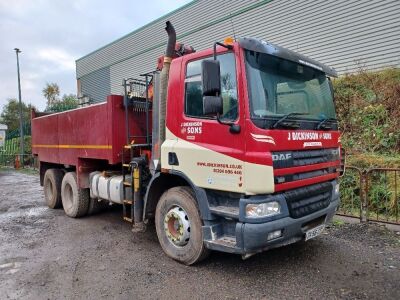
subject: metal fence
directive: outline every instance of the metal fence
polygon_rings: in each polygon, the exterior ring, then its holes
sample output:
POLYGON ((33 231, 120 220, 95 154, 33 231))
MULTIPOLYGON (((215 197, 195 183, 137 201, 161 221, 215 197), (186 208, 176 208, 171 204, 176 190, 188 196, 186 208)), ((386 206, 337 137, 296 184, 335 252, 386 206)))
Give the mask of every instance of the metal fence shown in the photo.
POLYGON ((341 215, 359 218, 361 222, 373 221, 394 224, 400 224, 400 197, 398 184, 400 179, 400 168, 372 168, 364 170, 353 166, 346 166, 346 171, 344 175, 340 180, 341 196, 341 203, 338 212, 341 215))
POLYGON ((361 200, 363 196, 361 187, 363 186, 362 180, 364 179, 362 170, 356 167, 350 166, 346 166, 344 176, 340 180, 340 195, 341 203, 337 214, 361 218, 362 213, 361 200))
POLYGON ((398 187, 400 168, 371 168, 366 173, 366 201, 367 205, 366 210, 366 216, 368 220, 371 220, 388 223, 400 224, 399 215, 400 197, 398 187))
POLYGON ((37 157, 33 156, 32 154, 28 154, 20 155, 0 153, 0 167, 22 168, 31 168, 36 169, 38 168, 38 164, 37 157))
MULTIPOLYGON (((362 222, 373 221, 394 224, 400 224, 400 192, 399 188, 400 178, 400 168, 373 168, 365 170, 354 166, 345 166, 346 170, 344 175, 340 180, 341 203, 337 213, 339 215, 358 218, 362 222)), ((0 167, 38 168, 38 159, 31 154, 24 154, 22 159, 20 155, 13 155, 0 153, 0 167)))

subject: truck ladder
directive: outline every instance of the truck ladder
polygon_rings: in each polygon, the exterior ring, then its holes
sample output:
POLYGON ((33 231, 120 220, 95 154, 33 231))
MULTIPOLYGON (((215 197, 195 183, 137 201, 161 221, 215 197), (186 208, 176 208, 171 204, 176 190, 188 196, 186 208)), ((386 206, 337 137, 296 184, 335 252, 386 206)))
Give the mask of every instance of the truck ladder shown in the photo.
POLYGON ((147 149, 151 148, 151 140, 149 120, 149 114, 151 107, 151 103, 149 100, 149 84, 153 77, 152 73, 147 73, 141 75, 145 80, 130 78, 123 80, 125 121, 126 131, 126 144, 122 151, 122 155, 123 193, 123 219, 128 222, 132 223, 134 228, 140 231, 144 229, 143 218, 143 205, 142 180, 143 168, 146 164, 146 160, 142 155, 142 148, 147 149), (141 114, 146 113, 146 132, 144 136, 135 135, 131 135, 130 114, 141 114), (125 163, 125 155, 127 150, 129 150, 129 163, 125 163), (135 139, 143 143, 136 143, 135 139), (126 177, 130 173, 130 180, 126 177), (127 191, 130 191, 130 198, 127 191))
MULTIPOLYGON (((143 210, 144 202, 142 188, 142 180, 143 168, 146 164, 146 159, 144 156, 140 157, 133 157, 128 165, 124 161, 124 154, 123 156, 122 163, 123 185, 124 188, 123 193, 123 218, 124 220, 133 224, 133 231, 145 231, 145 226, 143 222, 143 210), (130 192, 130 198, 127 194, 128 189, 130 192), (126 176, 130 173, 130 179, 126 176)), ((130 145, 130 153, 133 153, 134 146, 141 146, 139 145, 130 145)))
POLYGON ((133 223, 134 219, 133 193, 133 179, 131 175, 130 181, 127 176, 127 175, 131 173, 131 165, 129 162, 128 164, 124 162, 124 151, 122 151, 122 164, 123 186, 123 220, 128 222, 133 223), (128 199, 127 193, 127 189, 130 189, 131 193, 131 197, 128 197, 131 199, 128 199))

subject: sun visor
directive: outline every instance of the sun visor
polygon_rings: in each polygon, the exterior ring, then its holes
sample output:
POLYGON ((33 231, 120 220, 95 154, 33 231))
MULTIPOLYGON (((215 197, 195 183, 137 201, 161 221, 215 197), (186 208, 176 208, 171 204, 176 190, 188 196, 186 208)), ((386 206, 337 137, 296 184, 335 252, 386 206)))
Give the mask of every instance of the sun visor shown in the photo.
POLYGON ((335 69, 320 63, 312 59, 288 49, 265 41, 253 38, 240 38, 239 41, 240 46, 245 49, 257 52, 259 52, 275 56, 301 64, 321 71, 332 77, 337 77, 337 73, 335 69))

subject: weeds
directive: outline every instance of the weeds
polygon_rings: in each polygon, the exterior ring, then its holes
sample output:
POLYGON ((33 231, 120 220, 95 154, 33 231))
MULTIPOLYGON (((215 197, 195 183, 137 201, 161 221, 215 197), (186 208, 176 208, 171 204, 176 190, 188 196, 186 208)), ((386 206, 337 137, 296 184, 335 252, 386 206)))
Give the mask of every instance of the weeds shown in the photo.
POLYGON ((346 75, 334 81, 336 107, 340 128, 342 132, 342 143, 349 153, 369 153, 392 154, 398 154, 400 150, 400 69, 389 69, 379 72, 368 72, 361 68, 357 74, 346 75))

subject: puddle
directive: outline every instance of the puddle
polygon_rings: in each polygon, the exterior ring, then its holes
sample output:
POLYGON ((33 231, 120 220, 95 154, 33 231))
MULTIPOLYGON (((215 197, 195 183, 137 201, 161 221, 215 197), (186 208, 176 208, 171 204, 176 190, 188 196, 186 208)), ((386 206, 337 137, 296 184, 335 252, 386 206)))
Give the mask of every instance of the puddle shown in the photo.
POLYGON ((25 218, 40 217, 44 215, 45 215, 45 213, 49 211, 49 208, 45 207, 32 207, 32 208, 24 210, 19 210, 15 211, 7 212, 0 214, 0 223, 7 222, 20 218, 25 218))
POLYGON ((22 263, 20 262, 8 262, 10 263, 5 263, 0 265, 0 272, 4 272, 9 275, 17 273, 20 269, 22 263))

